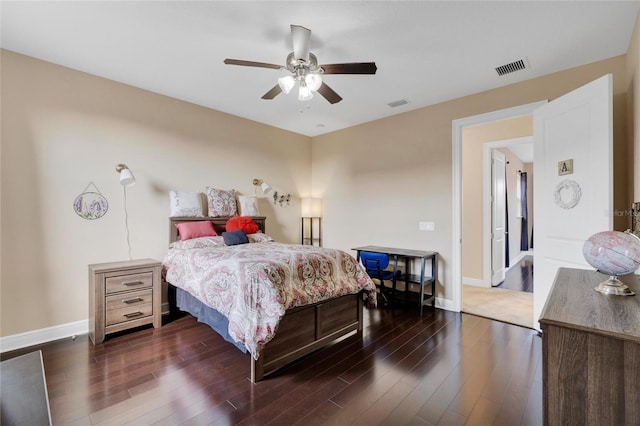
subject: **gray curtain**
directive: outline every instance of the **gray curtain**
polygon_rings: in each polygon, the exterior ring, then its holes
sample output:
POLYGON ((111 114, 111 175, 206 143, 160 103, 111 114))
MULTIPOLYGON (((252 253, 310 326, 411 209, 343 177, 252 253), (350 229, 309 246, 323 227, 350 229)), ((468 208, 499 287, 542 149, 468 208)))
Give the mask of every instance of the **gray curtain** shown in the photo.
POLYGON ((521 229, 521 247, 520 247, 522 251, 529 251, 528 221, 527 198, 527 173, 522 172, 520 181, 521 199, 521 210, 522 214, 521 229))
POLYGON ((507 179, 506 173, 505 169, 505 177, 504 181, 505 183, 505 214, 505 266, 507 269, 510 265, 510 261, 509 230, 509 225, 508 202, 507 179))

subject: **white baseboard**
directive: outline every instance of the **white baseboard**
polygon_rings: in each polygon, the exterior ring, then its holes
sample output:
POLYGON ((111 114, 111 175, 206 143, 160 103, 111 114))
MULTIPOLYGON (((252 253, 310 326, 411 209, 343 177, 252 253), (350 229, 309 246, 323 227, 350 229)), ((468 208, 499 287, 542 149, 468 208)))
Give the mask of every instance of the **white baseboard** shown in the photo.
POLYGON ((521 253, 517 256, 511 262, 510 260, 511 265, 506 269, 508 270, 519 264, 518 263, 526 256, 531 254, 527 253, 529 252, 519 252, 521 253))
MULTIPOLYGON (((0 337, 0 353, 7 352, 27 347, 46 343, 66 338, 72 338, 78 335, 88 334, 89 330, 89 325, 88 320, 83 320, 72 323, 64 324, 43 329, 35 330, 23 333, 2 337, 0 337)), ((161 306, 161 311, 162 315, 169 315, 169 304, 164 302, 161 306)))
POLYGON ((467 277, 463 277, 462 282, 463 285, 469 285, 479 287, 489 288, 490 286, 485 283, 484 280, 480 279, 471 278, 467 277))
POLYGON ((8 336, 0 337, 0 353, 6 352, 27 347, 41 344, 65 338, 72 338, 76 336, 88 333, 88 320, 83 320, 51 327, 8 336))
POLYGON ((459 312, 459 310, 455 309, 455 307, 453 301, 454 300, 439 298, 436 297, 436 307, 439 308, 446 310, 455 312, 459 312))

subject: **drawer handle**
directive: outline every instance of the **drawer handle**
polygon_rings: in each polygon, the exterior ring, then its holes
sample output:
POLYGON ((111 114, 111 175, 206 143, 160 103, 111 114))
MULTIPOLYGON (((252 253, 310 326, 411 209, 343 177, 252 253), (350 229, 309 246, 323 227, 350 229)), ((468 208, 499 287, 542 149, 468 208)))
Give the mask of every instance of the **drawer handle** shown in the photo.
POLYGON ((139 311, 138 311, 130 313, 124 314, 123 315, 124 317, 129 318, 137 317, 138 316, 143 315, 143 313, 139 311))
POLYGON ((135 298, 126 299, 122 300, 122 303, 129 304, 138 302, 143 301, 143 299, 139 297, 133 297, 135 298))
POLYGON ((125 286, 131 286, 145 284, 143 283, 145 282, 137 280, 139 281, 135 281, 123 282, 122 284, 125 286))

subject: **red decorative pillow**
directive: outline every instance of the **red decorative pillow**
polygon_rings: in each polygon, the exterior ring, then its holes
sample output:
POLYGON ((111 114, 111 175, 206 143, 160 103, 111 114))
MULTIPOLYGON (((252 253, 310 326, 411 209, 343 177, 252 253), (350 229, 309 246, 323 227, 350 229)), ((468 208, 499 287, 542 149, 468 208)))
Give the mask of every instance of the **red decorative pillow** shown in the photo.
POLYGON ((176 224, 181 240, 187 240, 195 238, 211 236, 216 236, 217 234, 214 229, 212 222, 204 220, 206 221, 183 222, 183 223, 176 224))
POLYGON ((259 228, 257 224, 249 217, 243 216, 237 216, 229 219, 226 224, 226 231, 229 232, 236 230, 241 230, 245 232, 245 234, 252 234, 258 232, 259 228))

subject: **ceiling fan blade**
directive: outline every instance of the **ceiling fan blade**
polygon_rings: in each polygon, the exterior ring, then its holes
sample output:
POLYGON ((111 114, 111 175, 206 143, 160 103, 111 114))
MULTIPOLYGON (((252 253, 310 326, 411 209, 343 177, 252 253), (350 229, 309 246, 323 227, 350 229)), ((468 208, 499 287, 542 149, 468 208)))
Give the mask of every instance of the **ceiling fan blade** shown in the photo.
POLYGON ((302 60, 306 63, 309 59, 310 41, 311 31, 304 27, 297 25, 291 25, 292 42, 293 48, 294 58, 297 60, 302 60))
POLYGON ((276 84, 276 85, 262 96, 262 99, 268 100, 272 100, 276 96, 282 92, 282 90, 278 84, 276 84))
POLYGON ((317 92, 319 93, 332 104, 334 104, 341 101, 342 97, 339 95, 325 83, 323 82, 317 92))
POLYGON ((273 64, 260 62, 248 61, 244 60, 232 59, 227 58, 224 61, 225 64, 234 65, 254 67, 268 68, 275 69, 280 69, 285 68, 280 65, 273 64))
POLYGON ((364 62, 360 63, 343 63, 335 64, 321 65, 321 67, 324 71, 324 74, 375 74, 377 69, 375 62, 364 62))

